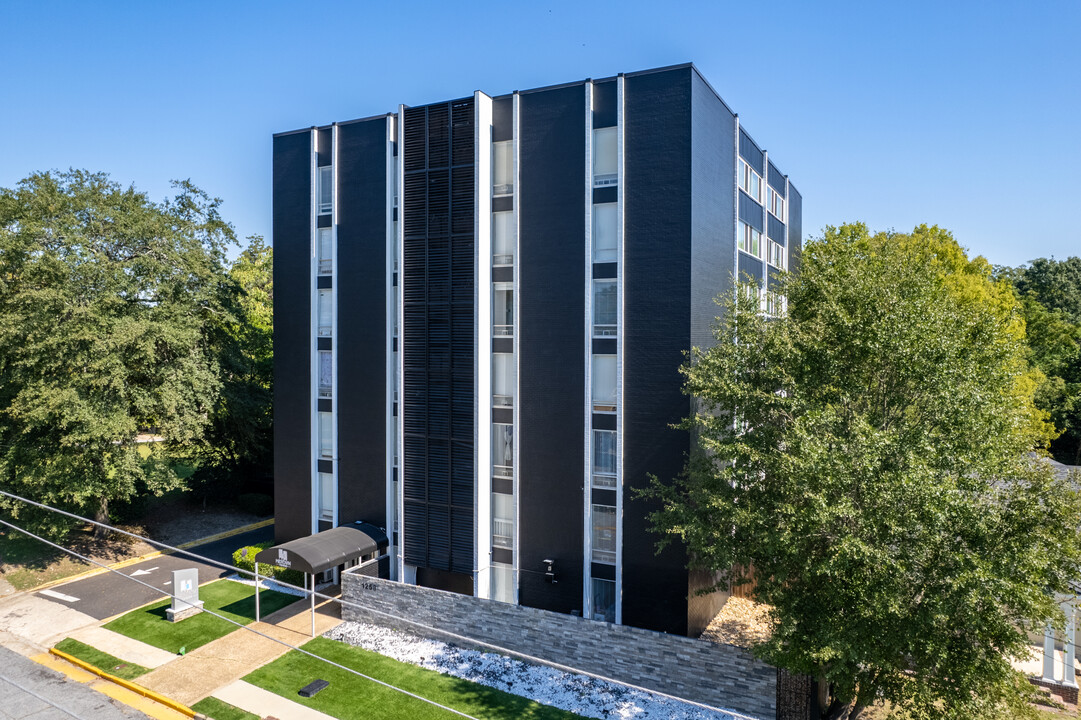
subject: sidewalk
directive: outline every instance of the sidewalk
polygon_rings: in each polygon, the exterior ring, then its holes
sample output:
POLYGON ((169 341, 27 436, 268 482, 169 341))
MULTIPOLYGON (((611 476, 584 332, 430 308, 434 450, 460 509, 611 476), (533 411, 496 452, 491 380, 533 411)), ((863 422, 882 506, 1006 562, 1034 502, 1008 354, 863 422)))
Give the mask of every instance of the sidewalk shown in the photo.
POLYGON ((174 654, 102 627, 92 626, 72 632, 69 637, 129 663, 133 663, 152 670, 172 661, 179 657, 174 654))
POLYGON ((237 680, 214 693, 216 698, 248 712, 264 717, 286 718, 290 720, 334 720, 333 717, 292 701, 241 680, 237 680))
MULTIPOLYGON (((244 629, 239 629, 170 662, 137 679, 140 685, 189 706, 288 652, 289 647, 244 629)), ((310 603, 308 599, 302 599, 265 618, 265 622, 253 623, 247 627, 294 646, 300 646, 311 639, 310 603)), ((337 602, 325 601, 316 608, 316 636, 341 624, 340 607, 337 602)), ((289 705, 297 705, 279 697, 284 705, 273 715, 283 718, 292 718, 289 705)))

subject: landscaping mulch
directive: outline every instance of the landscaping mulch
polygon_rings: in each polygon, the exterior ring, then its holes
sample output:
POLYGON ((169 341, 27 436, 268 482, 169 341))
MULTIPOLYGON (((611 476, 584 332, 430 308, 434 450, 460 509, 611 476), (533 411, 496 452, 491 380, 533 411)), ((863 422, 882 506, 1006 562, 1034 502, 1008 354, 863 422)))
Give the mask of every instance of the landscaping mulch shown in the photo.
POLYGON ((768 640, 772 632, 772 627, 769 618, 769 606, 745 598, 731 597, 700 637, 712 642, 735 645, 741 647, 750 648, 768 640))

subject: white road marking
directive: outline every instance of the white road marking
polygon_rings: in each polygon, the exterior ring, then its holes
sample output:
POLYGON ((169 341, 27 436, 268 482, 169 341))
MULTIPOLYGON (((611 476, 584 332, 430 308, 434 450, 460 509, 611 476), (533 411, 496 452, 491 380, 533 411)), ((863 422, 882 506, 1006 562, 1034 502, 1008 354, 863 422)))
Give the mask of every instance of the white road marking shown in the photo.
POLYGON ((172 584, 172 581, 167 581, 163 583, 163 586, 167 586, 172 584))
POLYGON ((67 602, 78 602, 79 598, 48 589, 39 592, 39 594, 49 597, 67 602))
POLYGON ((140 569, 133 572, 130 576, 133 577, 150 574, 153 571, 159 569, 156 565, 155 567, 145 570, 140 569))

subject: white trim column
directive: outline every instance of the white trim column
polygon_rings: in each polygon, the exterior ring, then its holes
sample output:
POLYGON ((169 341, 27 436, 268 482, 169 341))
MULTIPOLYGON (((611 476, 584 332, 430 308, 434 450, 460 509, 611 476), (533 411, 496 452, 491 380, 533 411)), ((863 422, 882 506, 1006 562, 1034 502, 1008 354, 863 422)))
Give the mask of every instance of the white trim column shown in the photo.
POLYGON ((492 444, 492 248, 491 244, 492 222, 492 127, 493 119, 492 98, 477 90, 474 95, 475 150, 474 193, 475 236, 474 253, 475 281, 474 299, 475 315, 475 462, 476 476, 474 506, 475 553, 474 558, 474 596, 484 598, 490 597, 492 542, 492 444))
POLYGON ((401 404, 397 417, 394 413, 399 372, 396 354, 394 349, 395 325, 401 328, 397 310, 400 305, 400 278, 397 286, 392 282, 399 262, 396 250, 398 243, 397 230, 394 223, 395 189, 399 187, 398 158, 395 157, 396 119, 395 115, 388 115, 386 121, 387 136, 386 141, 385 278, 386 295, 385 320, 386 373, 385 404, 386 423, 385 432, 385 504, 386 532, 390 543, 388 553, 392 559, 390 563, 390 579, 397 580, 400 576, 398 543, 394 542, 398 512, 398 499, 394 480, 395 470, 394 458, 399 455, 396 438, 400 436, 400 424, 401 404))

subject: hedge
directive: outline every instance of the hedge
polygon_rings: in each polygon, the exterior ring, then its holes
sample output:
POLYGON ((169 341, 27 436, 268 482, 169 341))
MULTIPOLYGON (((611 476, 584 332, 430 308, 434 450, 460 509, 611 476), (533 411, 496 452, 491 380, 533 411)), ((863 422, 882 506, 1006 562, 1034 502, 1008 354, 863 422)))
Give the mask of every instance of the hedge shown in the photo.
MULTIPOLYGON (((259 563, 259 576, 275 579, 300 587, 304 587, 306 580, 304 573, 296 570, 288 569, 265 563, 259 563)), ((252 574, 255 570, 254 558, 260 551, 272 546, 272 541, 258 544, 246 546, 237 549, 232 555, 233 565, 252 574)))

